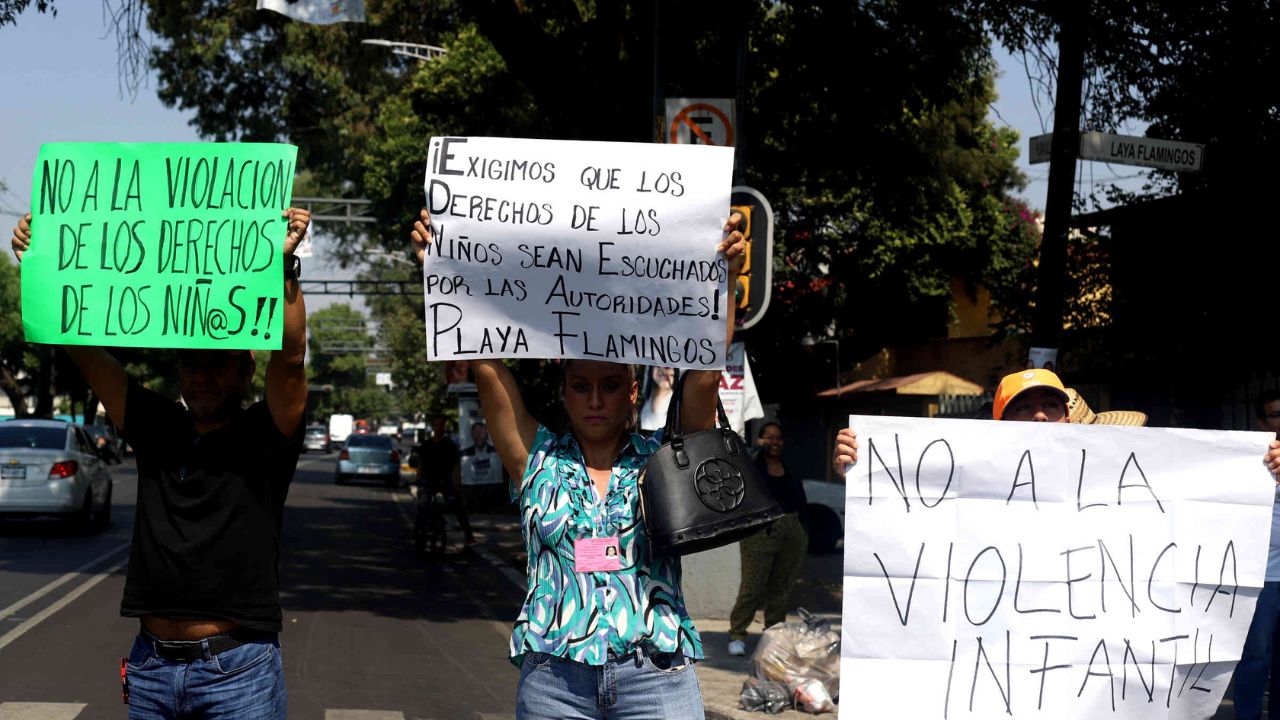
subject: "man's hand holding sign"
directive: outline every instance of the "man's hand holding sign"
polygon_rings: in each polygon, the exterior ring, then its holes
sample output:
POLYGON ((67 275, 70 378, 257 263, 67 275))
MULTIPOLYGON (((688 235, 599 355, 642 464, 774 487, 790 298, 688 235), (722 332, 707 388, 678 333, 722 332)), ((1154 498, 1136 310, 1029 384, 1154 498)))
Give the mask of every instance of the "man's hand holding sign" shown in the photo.
POLYGON ((1273 497, 1271 438, 1257 433, 1073 425, 1065 415, 1066 393, 1057 377, 1040 369, 1008 376, 997 393, 995 418, 1039 421, 1046 424, 853 416, 837 437, 833 466, 848 473, 841 711, 851 717, 893 716, 919 718, 1058 717, 1202 718, 1214 715, 1240 654, 1264 577, 1273 497), (1266 465, 1258 463, 1258 451, 1267 448, 1266 465))

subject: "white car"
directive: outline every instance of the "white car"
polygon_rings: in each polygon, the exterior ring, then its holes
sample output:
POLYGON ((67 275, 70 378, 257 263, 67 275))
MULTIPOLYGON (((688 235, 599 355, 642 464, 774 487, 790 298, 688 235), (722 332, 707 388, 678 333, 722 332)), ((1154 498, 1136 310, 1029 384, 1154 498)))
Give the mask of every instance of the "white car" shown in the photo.
POLYGON ((58 516, 72 521, 82 531, 101 531, 110 524, 112 479, 94 443, 79 425, 59 420, 22 420, 0 422, 0 517, 58 516))
POLYGON ((399 439, 400 437, 400 428, 396 425, 385 424, 379 426, 375 434, 379 435, 393 437, 399 439))
POLYGON ((809 554, 824 554, 834 552, 842 541, 844 536, 845 510, 845 484, 808 479, 803 481, 803 485, 808 503, 806 525, 809 541, 809 554))

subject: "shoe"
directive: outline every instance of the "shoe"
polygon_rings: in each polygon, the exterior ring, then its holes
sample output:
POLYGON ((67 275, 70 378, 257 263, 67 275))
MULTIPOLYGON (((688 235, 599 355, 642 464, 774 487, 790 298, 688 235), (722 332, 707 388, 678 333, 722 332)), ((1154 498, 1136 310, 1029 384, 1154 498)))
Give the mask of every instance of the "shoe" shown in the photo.
POLYGON ((746 646, 744 640, 732 640, 728 646, 728 651, 731 656, 745 656, 746 652, 746 646))

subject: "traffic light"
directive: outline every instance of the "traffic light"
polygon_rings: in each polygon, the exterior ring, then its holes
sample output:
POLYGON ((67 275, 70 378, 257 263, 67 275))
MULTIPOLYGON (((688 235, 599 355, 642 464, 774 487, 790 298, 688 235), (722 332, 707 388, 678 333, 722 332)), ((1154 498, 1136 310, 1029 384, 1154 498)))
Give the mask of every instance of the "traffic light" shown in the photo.
POLYGON ((735 186, 731 196, 731 209, 743 216, 743 231, 746 241, 746 259, 734 290, 738 318, 743 329, 749 328, 761 319, 767 309, 771 293, 773 241, 773 223, 771 207, 763 195, 750 187, 735 186))
POLYGON ((742 231, 746 240, 745 259, 743 267, 736 282, 735 293, 736 307, 740 317, 745 317, 744 311, 748 308, 750 295, 749 290, 749 282, 752 270, 751 256, 752 244, 752 205, 731 205, 731 211, 741 213, 743 217, 742 231))

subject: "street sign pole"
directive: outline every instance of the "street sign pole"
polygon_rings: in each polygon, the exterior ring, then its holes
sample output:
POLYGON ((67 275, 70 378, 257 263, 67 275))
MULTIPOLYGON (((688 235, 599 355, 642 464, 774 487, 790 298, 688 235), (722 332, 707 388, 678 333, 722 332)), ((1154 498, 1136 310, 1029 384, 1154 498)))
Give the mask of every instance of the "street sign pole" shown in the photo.
POLYGON ((1084 42, 1081 13, 1072 2, 1059 2, 1057 8, 1059 55, 1053 137, 1046 203, 1045 227, 1041 242, 1031 346, 1042 357, 1056 357, 1062 334, 1067 242, 1074 195, 1074 176, 1079 147, 1079 127, 1084 58, 1084 42))

